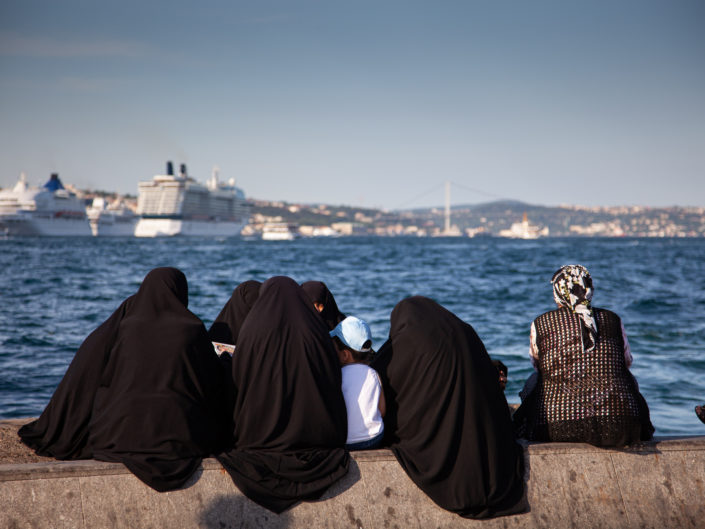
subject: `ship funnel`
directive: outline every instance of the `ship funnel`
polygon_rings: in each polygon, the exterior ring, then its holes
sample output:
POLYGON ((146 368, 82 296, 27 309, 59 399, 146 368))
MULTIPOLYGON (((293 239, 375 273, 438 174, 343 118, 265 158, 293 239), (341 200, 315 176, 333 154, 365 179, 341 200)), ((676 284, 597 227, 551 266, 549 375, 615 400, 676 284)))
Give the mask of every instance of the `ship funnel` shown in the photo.
POLYGON ((186 164, 182 164, 184 163, 180 164, 180 175, 185 177, 187 174, 186 164))
POLYGON ((207 183, 207 187, 212 190, 218 189, 219 185, 219 170, 218 166, 214 166, 212 172, 211 176, 208 180, 207 183))
POLYGON ((166 166, 166 174, 172 176, 174 175, 173 168, 173 164, 171 161, 167 161, 166 166))
POLYGON ((44 188, 52 192, 57 190, 64 189, 64 187, 59 178, 58 173, 51 173, 50 178, 44 186, 44 188))

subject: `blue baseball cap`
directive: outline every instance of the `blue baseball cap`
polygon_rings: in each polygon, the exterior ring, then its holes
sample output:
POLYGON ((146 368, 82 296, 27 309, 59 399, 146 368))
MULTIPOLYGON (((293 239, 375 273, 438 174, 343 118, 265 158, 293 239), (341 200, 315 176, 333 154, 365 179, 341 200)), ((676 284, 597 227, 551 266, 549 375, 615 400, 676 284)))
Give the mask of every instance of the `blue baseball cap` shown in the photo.
POLYGON ((331 337, 338 337, 344 345, 358 352, 374 352, 372 348, 372 338, 370 329, 367 323, 363 320, 353 316, 348 316, 343 320, 329 333, 331 337))

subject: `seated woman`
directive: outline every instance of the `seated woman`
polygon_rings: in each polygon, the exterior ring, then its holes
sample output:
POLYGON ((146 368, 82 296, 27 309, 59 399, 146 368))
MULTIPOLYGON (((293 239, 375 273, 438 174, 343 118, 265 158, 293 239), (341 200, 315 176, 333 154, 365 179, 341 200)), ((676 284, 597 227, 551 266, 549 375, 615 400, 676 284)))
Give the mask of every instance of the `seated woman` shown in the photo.
POLYGON ((310 299, 314 306, 326 323, 328 327, 329 331, 334 329, 346 316, 340 312, 333 295, 324 283, 320 281, 306 281, 301 286, 310 299))
POLYGON ((180 488, 198 467, 203 457, 220 451, 228 432, 223 431, 227 418, 225 378, 204 326, 200 319, 187 309, 188 297, 187 281, 182 272, 173 268, 158 268, 148 273, 137 293, 129 298, 83 342, 46 408, 39 418, 18 430, 22 441, 41 455, 64 459, 94 459, 122 463, 143 482, 160 492, 180 488))
POLYGON ((277 514, 299 501, 319 498, 327 488, 347 472, 349 455, 344 448, 347 431, 346 409, 341 388, 341 370, 336 352, 326 326, 302 288, 289 277, 273 277, 262 284, 258 299, 241 327, 232 364, 235 398, 233 417, 233 448, 216 456, 240 490, 252 500, 277 514))
POLYGON ((261 286, 261 282, 254 280, 248 280, 238 285, 234 290, 230 298, 218 315, 211 326, 208 332, 210 339, 214 342, 236 345, 240 329, 246 317, 259 296, 259 291, 261 286))
POLYGON ((228 386, 227 390, 228 422, 226 429, 230 434, 233 428, 232 422, 232 416, 235 394, 232 378, 232 357, 234 350, 232 346, 236 346, 241 328, 252 307, 259 297, 261 282, 254 280, 248 280, 238 285, 233 291, 231 296, 214 321, 208 332, 210 338, 216 347, 228 386))
POLYGON ((499 384, 497 371, 478 336, 472 327, 432 300, 421 296, 414 296, 398 303, 391 313, 391 327, 389 339, 380 349, 372 367, 379 372, 385 393, 387 412, 385 416, 385 440, 410 478, 439 506, 467 518, 485 518, 513 514, 524 510, 523 491, 523 450, 515 440, 509 410, 499 384))
POLYGON ((621 446, 637 441, 651 439, 654 429, 650 421, 648 406, 639 392, 637 383, 628 368, 633 360, 620 318, 609 310, 592 307, 593 285, 589 272, 580 265, 567 265, 559 269, 552 278, 554 299, 559 308, 543 314, 534 320, 531 327, 530 354, 537 374, 530 377, 531 383, 523 392, 521 405, 513 417, 519 435, 533 441, 585 442, 598 446, 621 446))

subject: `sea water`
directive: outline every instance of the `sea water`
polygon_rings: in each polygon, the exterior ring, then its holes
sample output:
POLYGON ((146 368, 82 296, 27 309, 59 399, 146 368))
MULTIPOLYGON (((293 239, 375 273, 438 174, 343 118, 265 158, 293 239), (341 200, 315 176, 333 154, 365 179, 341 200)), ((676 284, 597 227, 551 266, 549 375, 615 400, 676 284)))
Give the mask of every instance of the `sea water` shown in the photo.
POLYGON ((298 281, 321 280, 329 286, 342 312, 367 319, 372 328, 375 348, 388 337, 390 312, 399 300, 415 294, 431 297, 474 327, 493 358, 501 359, 510 369, 506 392, 509 402, 519 402, 518 393, 532 369, 528 357, 529 326, 536 316, 554 307, 550 282, 553 272, 563 264, 582 263, 592 272, 595 288, 594 305, 611 309, 622 317, 634 357, 632 370, 648 403, 657 435, 686 434, 705 435, 705 427, 694 414, 693 405, 705 403, 705 239, 634 239, 552 238, 529 241, 494 238, 387 238, 365 237, 319 238, 269 242, 234 239, 181 238, 162 239, 68 238, 11 238, 0 240, 0 418, 37 416, 43 410, 81 342, 129 296, 135 292, 148 271, 160 265, 180 268, 189 280, 189 308, 209 326, 238 283, 250 279, 264 280, 275 275, 287 275, 298 281))

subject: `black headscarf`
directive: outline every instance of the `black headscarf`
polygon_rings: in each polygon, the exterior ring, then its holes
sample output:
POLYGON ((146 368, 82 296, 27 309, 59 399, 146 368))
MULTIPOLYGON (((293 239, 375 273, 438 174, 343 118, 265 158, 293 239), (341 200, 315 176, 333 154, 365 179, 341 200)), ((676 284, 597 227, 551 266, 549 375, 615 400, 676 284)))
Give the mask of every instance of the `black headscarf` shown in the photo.
POLYGON ((301 284, 303 289, 313 303, 323 304, 323 310, 319 313, 326 323, 329 330, 333 330, 345 317, 345 314, 341 313, 337 305, 333 295, 324 283, 320 281, 308 281, 301 284))
POLYGON ((428 297, 415 296, 399 302, 392 312, 390 338, 381 348, 373 365, 382 378, 387 406, 385 421, 385 437, 399 462, 413 481, 439 506, 468 518, 486 518, 520 512, 523 508, 523 452, 515 440, 509 411, 498 381, 497 371, 474 329, 428 297))
POLYGON ((270 510, 279 513, 300 500, 316 499, 333 483, 348 471, 348 455, 343 448, 347 434, 347 415, 341 388, 341 370, 333 343, 324 324, 301 287, 288 277, 273 277, 262 284, 259 297, 242 326, 233 360, 233 379, 237 393, 233 415, 235 448, 217 456, 240 490, 251 499, 270 510))
POLYGON ((262 283, 255 280, 248 280, 238 285, 234 290, 230 298, 214 321, 209 330, 209 336, 212 341, 230 344, 236 344, 241 327, 247 315, 256 301, 259 295, 259 291, 262 283))
POLYGON ((63 459, 93 458, 105 461, 121 462, 142 481, 159 492, 181 487, 200 464, 202 457, 221 450, 228 435, 222 428, 227 424, 226 389, 223 373, 202 322, 187 309, 188 295, 186 278, 178 269, 158 268, 148 273, 137 293, 126 300, 113 315, 89 336, 80 347, 51 400, 39 419, 19 430, 22 440, 40 454, 63 459))

